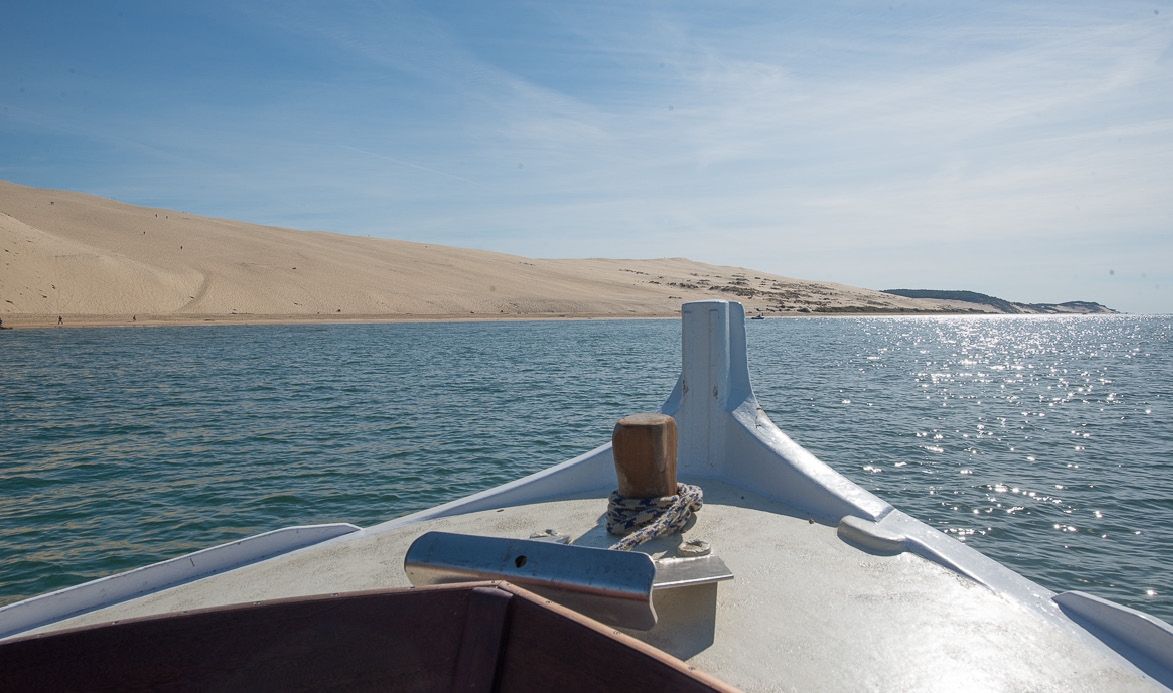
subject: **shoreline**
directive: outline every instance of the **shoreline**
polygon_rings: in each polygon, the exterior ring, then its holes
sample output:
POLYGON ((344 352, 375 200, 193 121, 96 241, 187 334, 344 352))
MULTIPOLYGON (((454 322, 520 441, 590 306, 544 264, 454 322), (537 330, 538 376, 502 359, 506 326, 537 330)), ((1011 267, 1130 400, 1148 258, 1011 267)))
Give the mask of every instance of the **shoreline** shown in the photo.
POLYGON ((180 316, 140 315, 128 316, 62 315, 63 321, 58 325, 56 315, 15 316, 3 317, 3 329, 23 330, 38 329, 76 329, 126 327, 304 325, 459 322, 551 320, 628 319, 678 319, 678 314, 657 314, 623 315, 596 313, 547 313, 498 315, 494 314, 375 314, 340 316, 321 316, 254 314, 238 313, 227 315, 188 315, 180 316))
MULTIPOLYGON (((62 315, 63 321, 58 325, 56 315, 23 315, 2 317, 4 330, 112 328, 125 327, 309 325, 408 323, 569 320, 679 319, 679 312, 635 314, 561 312, 557 313, 499 314, 488 313, 452 314, 384 314, 336 315, 256 314, 240 313, 225 315, 62 315)), ((1004 316, 1059 317, 1078 314, 1034 314, 980 313, 968 311, 920 311, 899 311, 849 312, 845 311, 805 312, 764 315, 765 319, 828 317, 869 317, 886 316, 899 317, 1004 316)))

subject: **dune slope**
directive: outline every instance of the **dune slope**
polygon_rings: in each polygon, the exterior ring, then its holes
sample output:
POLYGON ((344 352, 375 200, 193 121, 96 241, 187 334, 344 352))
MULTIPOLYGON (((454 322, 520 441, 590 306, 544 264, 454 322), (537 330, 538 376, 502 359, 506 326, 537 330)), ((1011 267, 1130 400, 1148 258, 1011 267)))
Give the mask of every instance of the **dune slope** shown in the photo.
POLYGON ((830 283, 799 280, 742 268, 710 265, 680 258, 642 260, 596 259, 549 260, 395 240, 292 230, 135 206, 83 194, 38 189, 0 181, 0 315, 7 323, 32 324, 67 316, 71 324, 323 319, 404 319, 545 316, 676 316, 682 301, 720 297, 741 300, 750 313, 799 314, 810 312, 971 310, 969 304, 948 305, 830 283))

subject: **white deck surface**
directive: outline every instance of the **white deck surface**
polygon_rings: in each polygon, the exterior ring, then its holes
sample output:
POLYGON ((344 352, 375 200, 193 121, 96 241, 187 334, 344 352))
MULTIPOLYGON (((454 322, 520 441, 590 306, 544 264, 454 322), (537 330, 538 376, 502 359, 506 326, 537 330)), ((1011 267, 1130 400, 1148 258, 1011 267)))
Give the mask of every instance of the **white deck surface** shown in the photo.
MULTIPOLYGON (((655 594, 660 623, 653 631, 628 633, 689 662, 702 670, 749 691, 965 691, 1104 691, 1165 690, 1105 649, 1088 643, 1076 626, 1040 617, 1029 609, 940 566, 911 554, 876 556, 843 542, 832 527, 812 522, 783 504, 708 478, 702 482, 706 504, 685 537, 706 539, 736 576, 730 581, 655 594)), ((520 538, 548 527, 569 534, 576 545, 607 546, 614 540, 604 530, 605 489, 592 497, 491 510, 378 531, 364 531, 58 623, 40 631, 255 600, 409 585, 402 563, 407 547, 416 536, 431 530, 520 538)), ((658 539, 644 548, 651 553, 673 552, 680 535, 658 539)))

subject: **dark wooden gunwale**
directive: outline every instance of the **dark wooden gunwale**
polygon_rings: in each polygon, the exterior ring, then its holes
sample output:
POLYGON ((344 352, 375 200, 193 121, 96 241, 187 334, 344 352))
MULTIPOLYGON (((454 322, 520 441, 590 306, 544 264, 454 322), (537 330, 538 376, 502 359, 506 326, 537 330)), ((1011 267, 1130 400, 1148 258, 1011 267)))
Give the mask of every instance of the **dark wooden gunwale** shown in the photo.
POLYGON ((650 646, 516 586, 505 582, 473 582, 429 587, 391 589, 263 601, 142 618, 29 636, 0 643, 0 690, 259 690, 534 691, 543 690, 582 691, 617 690, 730 691, 735 689, 650 646))

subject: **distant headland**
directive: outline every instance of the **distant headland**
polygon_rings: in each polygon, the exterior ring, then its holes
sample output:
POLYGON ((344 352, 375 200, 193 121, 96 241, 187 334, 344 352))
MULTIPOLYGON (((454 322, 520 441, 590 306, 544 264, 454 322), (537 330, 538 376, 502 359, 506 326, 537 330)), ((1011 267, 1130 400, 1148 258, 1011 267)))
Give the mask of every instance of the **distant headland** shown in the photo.
POLYGON ((739 299, 751 315, 780 316, 863 314, 1088 313, 1116 312, 1097 303, 1023 304, 966 291, 872 290, 678 258, 638 259, 542 259, 405 241, 286 229, 130 205, 84 194, 32 188, 0 181, 0 313, 4 327, 450 320, 677 316, 682 302, 715 298, 739 299))
POLYGON ((1119 312, 1096 302, 1082 301, 1070 301, 1056 304, 1046 303, 1018 303, 972 291, 917 289, 888 289, 883 292, 904 297, 966 303, 993 308, 994 312, 1014 314, 1083 314, 1117 313, 1119 312))

